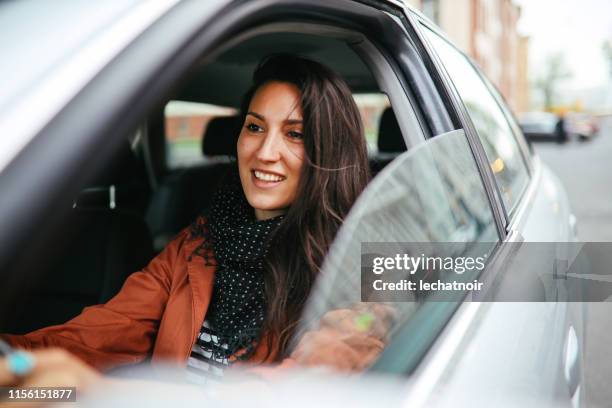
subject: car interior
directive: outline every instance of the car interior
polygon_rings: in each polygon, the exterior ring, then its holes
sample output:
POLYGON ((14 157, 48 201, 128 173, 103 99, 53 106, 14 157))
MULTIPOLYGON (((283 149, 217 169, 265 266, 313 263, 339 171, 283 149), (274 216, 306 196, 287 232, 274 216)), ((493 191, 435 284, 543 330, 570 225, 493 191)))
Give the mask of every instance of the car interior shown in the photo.
POLYGON ((369 67, 347 42, 337 38, 296 32, 269 32, 237 41, 211 57, 203 58, 171 93, 124 142, 121 148, 99 174, 73 199, 70 215, 63 223, 63 234, 58 239, 56 253, 31 289, 27 302, 20 302, 5 328, 7 332, 19 334, 66 321, 75 316, 85 307, 107 301, 118 292, 127 277, 144 266, 180 231, 191 223, 209 204, 212 194, 225 175, 235 164, 235 145, 240 127, 237 112, 242 96, 250 84, 252 72, 263 56, 281 52, 295 53, 322 62, 340 74, 349 84, 362 114, 369 151, 370 163, 373 176, 407 148, 389 101, 369 67))

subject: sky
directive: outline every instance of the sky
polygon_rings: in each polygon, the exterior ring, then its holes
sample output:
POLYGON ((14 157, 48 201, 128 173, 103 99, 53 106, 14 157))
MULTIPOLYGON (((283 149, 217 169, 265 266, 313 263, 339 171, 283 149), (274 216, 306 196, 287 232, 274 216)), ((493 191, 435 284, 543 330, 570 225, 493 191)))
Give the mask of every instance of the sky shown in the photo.
POLYGON ((531 75, 535 78, 541 71, 546 57, 556 52, 563 52, 567 68, 573 75, 564 85, 569 88, 577 90, 586 89, 604 86, 610 82, 609 70, 602 53, 602 42, 606 40, 612 40, 612 0, 514 0, 514 4, 520 5, 522 10, 518 28, 519 32, 530 37, 529 65, 531 75))

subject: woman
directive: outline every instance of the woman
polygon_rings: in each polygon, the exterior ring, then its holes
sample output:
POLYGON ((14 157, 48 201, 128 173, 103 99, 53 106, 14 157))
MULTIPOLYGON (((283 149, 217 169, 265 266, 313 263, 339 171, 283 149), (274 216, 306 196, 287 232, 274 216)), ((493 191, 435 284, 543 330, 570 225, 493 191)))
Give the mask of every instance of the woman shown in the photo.
MULTIPOLYGON (((368 181, 369 172, 365 142, 360 115, 347 85, 339 76, 319 63, 289 55, 276 55, 263 60, 254 73, 252 86, 245 96, 241 111, 243 125, 237 141, 237 176, 216 195, 209 211, 180 233, 146 268, 130 276, 118 295, 105 304, 86 308, 81 315, 62 325, 45 328, 22 336, 2 336, 14 347, 29 349, 57 347, 67 350, 97 370, 138 362, 151 355, 153 360, 174 361, 205 377, 222 375, 223 366, 241 361, 256 363, 283 361, 285 365, 298 361, 316 363, 298 344, 292 361, 289 343, 308 295, 330 244, 349 209, 368 181)), ((41 351, 36 353, 38 375, 48 367, 57 367, 57 361, 69 360, 74 380, 96 376, 75 358, 60 352, 41 351)), ((16 382, 15 374, 0 367, 0 383, 16 382)), ((365 339, 358 347, 381 349, 376 339, 365 339)), ((357 358, 358 353, 346 351, 348 358, 357 358)), ((344 361, 350 368, 362 363, 344 361)))

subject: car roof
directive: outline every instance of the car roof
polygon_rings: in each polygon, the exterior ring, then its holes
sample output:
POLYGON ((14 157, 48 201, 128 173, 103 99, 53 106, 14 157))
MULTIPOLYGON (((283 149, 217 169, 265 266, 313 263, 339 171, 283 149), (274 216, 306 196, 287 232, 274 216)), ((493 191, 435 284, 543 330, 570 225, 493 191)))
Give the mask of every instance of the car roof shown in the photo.
POLYGON ((315 35, 290 32, 276 32, 255 36, 229 49, 211 61, 201 64, 195 71, 192 78, 173 98, 185 101, 207 103, 224 106, 238 107, 242 97, 250 85, 252 74, 256 66, 264 56, 281 52, 291 53, 322 62, 342 76, 355 93, 370 93, 380 91, 377 82, 365 64, 345 42, 337 39, 315 35))
MULTIPOLYGON (((4 50, 0 64, 0 74, 4 79, 0 96, 0 133, 11 134, 11 138, 0 138, 0 172, 23 147, 111 60, 148 27, 180 0, 158 0, 154 2, 142 0, 110 0, 102 2, 83 0, 60 0, 52 2, 42 2, 35 0, 22 0, 0 3, 0 49, 4 50)), ((211 8, 226 0, 210 0, 211 8)))
POLYGON ((0 77, 12 79, 4 82, 0 96, 0 109, 20 94, 26 92, 29 87, 35 87, 42 77, 85 46, 89 42, 143 0, 110 0, 99 2, 83 0, 43 2, 33 0, 12 1, 0 3, 0 47, 3 51, 3 57, 0 63, 0 77))
MULTIPOLYGON (((181 0, 111 0, 100 2, 85 0, 61 0, 42 3, 36 0, 0 2, 0 46, 3 51, 3 57, 0 63, 0 75, 11 80, 4 81, 0 95, 0 131, 13 137, 0 140, 0 171, 86 84, 93 77, 129 43, 181 0)), ((303 37, 284 38, 271 36, 267 40, 277 40, 292 51, 297 50, 307 57, 324 56, 326 64, 346 78, 355 92, 378 91, 377 86, 370 72, 342 41, 316 41, 303 37)), ((180 97, 187 100, 212 101, 229 106, 237 106, 239 96, 244 93, 245 85, 256 62, 251 53, 241 57, 230 53, 221 60, 245 62, 237 71, 236 76, 241 78, 231 88, 212 87, 208 94, 193 89, 182 91, 180 97)), ((232 0, 206 0, 212 11, 232 0)), ((215 76, 214 70, 222 69, 224 65, 218 64, 206 73, 215 76)), ((262 50, 269 48, 263 39, 261 43, 252 42, 262 50)), ((394 0, 384 3, 402 5, 394 0)))

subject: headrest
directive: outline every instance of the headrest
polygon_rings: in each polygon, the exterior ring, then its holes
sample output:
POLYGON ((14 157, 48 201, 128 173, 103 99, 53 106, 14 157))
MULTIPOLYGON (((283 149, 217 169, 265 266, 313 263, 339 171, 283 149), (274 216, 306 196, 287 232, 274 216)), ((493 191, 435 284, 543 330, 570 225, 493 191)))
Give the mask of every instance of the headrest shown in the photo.
POLYGON ((139 172, 139 161, 132 149, 129 140, 125 139, 121 143, 117 148, 109 162, 105 164, 103 169, 86 185, 89 187, 95 187, 124 184, 131 181, 134 175, 142 176, 139 172))
POLYGON ((87 183, 85 187, 74 200, 73 207, 81 209, 116 208, 126 208, 133 204, 145 194, 143 189, 146 185, 146 173, 131 147, 128 139, 122 141, 110 160, 96 176, 87 183))
POLYGON ((205 156, 236 156, 236 145, 240 129, 239 116, 227 116, 225 117, 216 117, 210 120, 204 132, 202 143, 202 151, 205 156))
POLYGON ((395 115, 391 107, 386 108, 381 117, 379 127, 378 141, 377 143, 379 153, 398 153, 406 151, 406 146, 401 132, 395 115))

